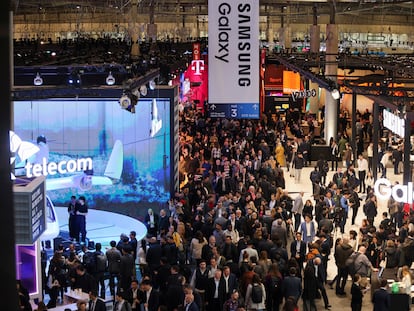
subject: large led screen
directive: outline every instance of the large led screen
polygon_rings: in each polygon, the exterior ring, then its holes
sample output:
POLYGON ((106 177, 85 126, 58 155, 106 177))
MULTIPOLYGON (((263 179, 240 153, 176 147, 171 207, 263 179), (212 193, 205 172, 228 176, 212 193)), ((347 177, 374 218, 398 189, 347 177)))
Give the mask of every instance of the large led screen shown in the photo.
POLYGON ((23 156, 15 160, 16 175, 35 176, 39 174, 47 175, 46 180, 47 194, 56 206, 67 206, 71 196, 85 196, 89 207, 124 214, 140 219, 150 207, 156 209, 166 204, 170 195, 170 99, 141 99, 137 104, 135 114, 121 108, 117 99, 74 99, 23 101, 14 101, 14 132, 20 144, 20 149, 27 148, 27 152, 15 153, 23 156), (30 151, 29 145, 38 146, 30 151))

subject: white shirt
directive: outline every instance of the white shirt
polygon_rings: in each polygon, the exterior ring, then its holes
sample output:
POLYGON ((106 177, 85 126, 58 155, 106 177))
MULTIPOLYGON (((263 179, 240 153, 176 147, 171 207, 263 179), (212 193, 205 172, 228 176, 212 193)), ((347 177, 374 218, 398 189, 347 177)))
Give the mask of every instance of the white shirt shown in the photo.
POLYGON ((368 171, 368 162, 365 158, 359 159, 358 157, 357 163, 359 172, 360 171, 368 171))

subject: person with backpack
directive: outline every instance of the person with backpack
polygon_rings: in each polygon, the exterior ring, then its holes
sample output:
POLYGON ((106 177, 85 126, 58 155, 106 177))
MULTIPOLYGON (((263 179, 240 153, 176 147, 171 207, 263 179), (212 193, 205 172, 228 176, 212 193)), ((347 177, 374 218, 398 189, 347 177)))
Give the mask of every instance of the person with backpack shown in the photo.
POLYGON ((261 282, 259 276, 255 273, 252 280, 252 283, 247 286, 245 301, 247 311, 253 310, 257 311, 264 310, 266 309, 265 301, 266 303, 266 292, 264 284, 261 282))
POLYGON ((372 271, 378 271, 378 269, 374 268, 372 264, 366 255, 366 248, 364 245, 360 245, 357 252, 353 254, 347 259, 346 263, 348 271, 352 278, 357 272, 361 277, 360 283, 361 287, 365 289, 368 285, 368 277, 372 271))
POLYGON ((282 301, 281 290, 283 277, 279 270, 277 263, 273 263, 270 267, 265 279, 266 297, 267 297, 266 302, 266 310, 271 311, 279 311, 280 305, 282 301))

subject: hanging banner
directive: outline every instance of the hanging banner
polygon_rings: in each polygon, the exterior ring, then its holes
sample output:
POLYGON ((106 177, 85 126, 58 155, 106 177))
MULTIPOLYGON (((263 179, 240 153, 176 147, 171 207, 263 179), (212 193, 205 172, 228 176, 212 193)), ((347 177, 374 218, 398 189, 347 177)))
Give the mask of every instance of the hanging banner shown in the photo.
POLYGON ((209 14, 209 37, 208 41, 209 53, 208 59, 209 81, 209 107, 210 117, 227 117, 241 119, 259 119, 259 59, 259 0, 235 0, 231 1, 217 0, 209 0, 208 10, 209 14))

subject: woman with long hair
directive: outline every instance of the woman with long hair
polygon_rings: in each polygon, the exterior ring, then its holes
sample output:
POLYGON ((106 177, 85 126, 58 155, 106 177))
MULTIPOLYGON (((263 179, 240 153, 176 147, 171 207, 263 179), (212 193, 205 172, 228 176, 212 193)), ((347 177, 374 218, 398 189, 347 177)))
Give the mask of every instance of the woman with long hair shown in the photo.
POLYGON ((267 273, 264 280, 264 283, 266 291, 266 311, 279 311, 280 305, 282 301, 281 289, 283 278, 282 274, 280 272, 277 263, 271 264, 267 273))
POLYGON ((266 298, 266 293, 264 285, 261 281, 259 276, 256 274, 253 275, 252 283, 248 284, 246 292, 245 301, 247 311, 262 311, 266 309, 266 304, 265 306, 266 298), (261 289, 261 301, 254 301, 254 295, 253 291, 256 290, 252 287, 260 287, 261 289))
POLYGON ((203 246, 207 244, 208 243, 206 239, 201 231, 197 231, 192 239, 190 243, 190 255, 193 261, 195 261, 197 266, 198 266, 199 262, 201 259, 202 250, 203 246))
POLYGON ((314 265, 310 264, 307 264, 304 270, 303 292, 302 295, 303 303, 303 307, 304 311, 314 311, 318 310, 316 309, 315 300, 318 294, 318 287, 317 280, 315 274, 315 270, 314 265))

